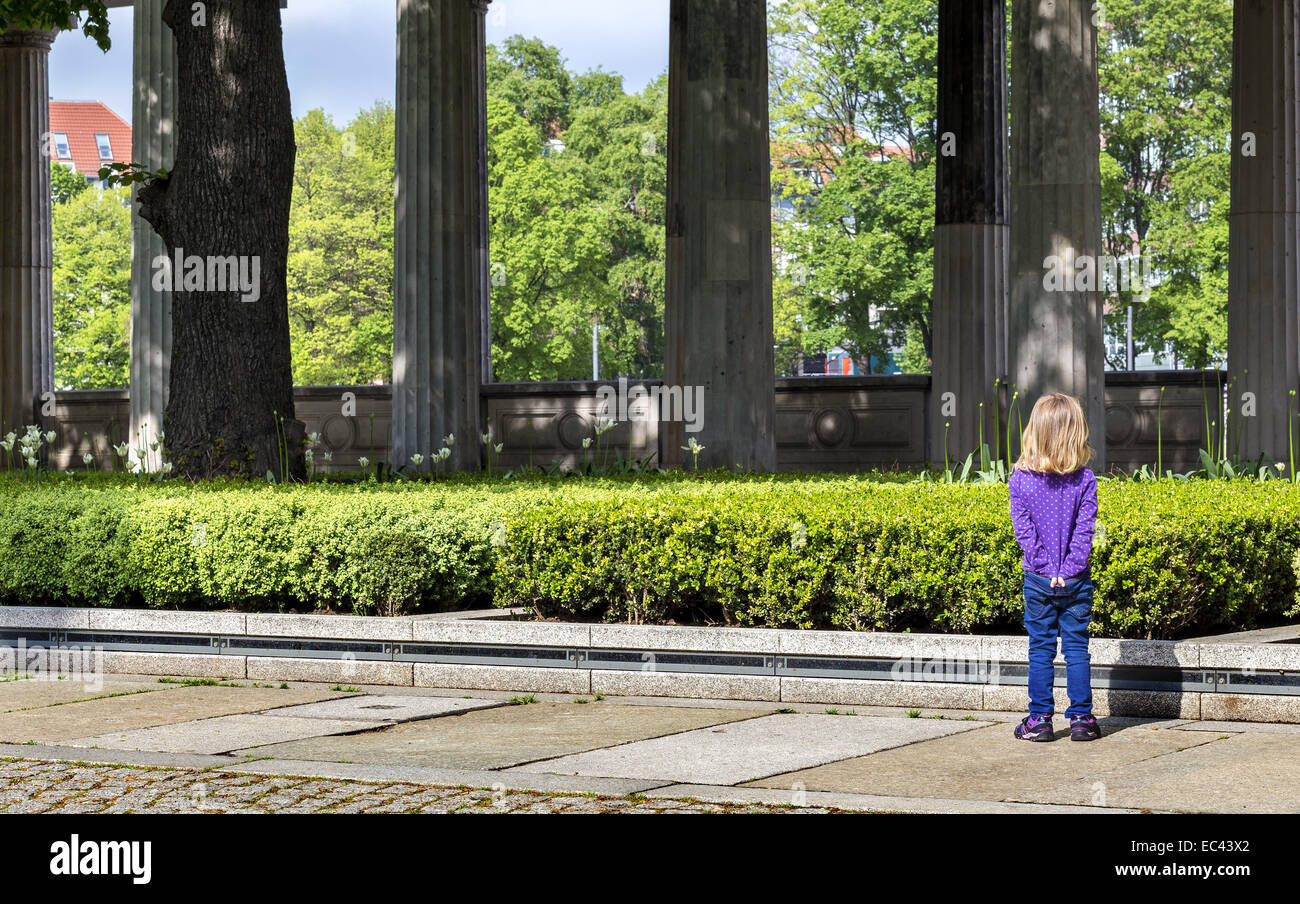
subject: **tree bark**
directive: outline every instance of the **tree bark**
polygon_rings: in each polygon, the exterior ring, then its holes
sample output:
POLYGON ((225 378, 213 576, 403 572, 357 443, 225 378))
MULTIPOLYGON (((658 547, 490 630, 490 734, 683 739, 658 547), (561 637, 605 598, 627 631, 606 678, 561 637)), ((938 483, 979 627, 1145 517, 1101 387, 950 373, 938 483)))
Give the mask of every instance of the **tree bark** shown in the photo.
MULTIPOLYGON (((168 0, 162 18, 176 39, 175 165, 166 178, 152 181, 139 191, 140 213, 162 237, 170 260, 202 264, 202 278, 194 279, 192 265, 173 270, 173 335, 169 398, 165 413, 165 445, 177 473, 193 478, 217 475, 260 476, 268 471, 302 476, 302 427, 294 417, 286 279, 289 215, 296 150, 278 4, 263 0, 233 0, 206 4, 206 21, 200 24, 189 0, 168 0), (218 279, 234 256, 237 270, 250 280, 234 287, 218 279)), ((153 261, 155 277, 162 265, 153 261)))

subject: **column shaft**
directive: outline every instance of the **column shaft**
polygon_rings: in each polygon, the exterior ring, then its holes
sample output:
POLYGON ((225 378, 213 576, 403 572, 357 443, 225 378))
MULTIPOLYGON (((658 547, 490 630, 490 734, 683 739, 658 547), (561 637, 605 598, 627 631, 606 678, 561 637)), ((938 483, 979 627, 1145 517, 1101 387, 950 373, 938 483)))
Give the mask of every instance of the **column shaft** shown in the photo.
POLYGON ((995 429, 1004 422, 995 416, 999 404, 993 381, 1005 376, 1009 249, 1005 0, 940 0, 938 40, 938 139, 935 249, 932 312, 932 387, 929 410, 929 461, 943 461, 946 443, 949 459, 960 459, 979 447, 981 411, 983 415, 983 439, 993 449, 995 429))
POLYGON ((482 316, 488 281, 486 242, 485 82, 484 19, 487 3, 477 0, 398 0, 393 445, 393 466, 406 466, 414 453, 427 457, 439 449, 446 434, 456 434, 450 467, 473 470, 479 466, 479 401, 484 353, 482 316))
POLYGON ((1090 428, 1094 470, 1105 471, 1104 351, 1102 341, 1102 295, 1099 290, 1101 242, 1098 85, 1093 0, 1013 0, 1011 102, 1011 289, 1008 322, 1008 370, 1025 420, 1038 397, 1054 390, 1076 396, 1083 404, 1090 428), (1094 266, 1090 282, 1083 262, 1090 258, 1094 266))
POLYGON ((50 164, 48 57, 55 31, 12 30, 0 35, 0 160, 5 162, 0 168, 0 433, 21 432, 24 425, 41 424, 42 395, 53 390, 52 307, 52 215, 50 164))
POLYGON ((699 459, 700 467, 741 467, 762 471, 775 470, 775 389, 772 335, 770 149, 769 145, 766 16, 765 0, 674 0, 671 4, 667 224, 666 350, 665 379, 669 386, 703 387, 703 430, 686 435, 680 420, 663 423, 661 447, 665 464, 682 462, 681 446, 692 436, 707 448, 699 459))
MULTIPOLYGON (((167 254, 164 242, 132 206, 132 228, 130 407, 130 440, 134 444, 142 437, 149 442, 162 429, 168 394, 172 338, 171 293, 153 289, 154 259, 167 254)), ((161 20, 165 0, 135 0, 134 17, 132 137, 131 161, 143 163, 150 169, 172 168, 174 155, 175 69, 175 41, 170 29, 161 20)))
POLYGON ((1295 420, 1297 401, 1289 394, 1300 387, 1300 159, 1300 2, 1296 0, 1237 0, 1234 7, 1233 116, 1229 250, 1228 351, 1232 387, 1229 448, 1251 459, 1265 452, 1275 461, 1287 462, 1292 440, 1300 450, 1300 431, 1295 420), (1243 394, 1254 393, 1255 416, 1243 416, 1243 394))

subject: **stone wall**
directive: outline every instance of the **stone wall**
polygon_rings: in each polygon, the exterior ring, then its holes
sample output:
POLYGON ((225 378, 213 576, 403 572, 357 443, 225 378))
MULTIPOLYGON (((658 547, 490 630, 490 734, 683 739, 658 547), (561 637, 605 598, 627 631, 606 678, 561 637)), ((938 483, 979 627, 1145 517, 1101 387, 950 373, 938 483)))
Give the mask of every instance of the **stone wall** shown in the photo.
MULTIPOLYGON (((847 471, 925 467, 930 377, 922 376, 798 377, 776 380, 776 439, 778 471, 847 471)), ((618 383, 576 382, 490 384, 482 390, 482 407, 503 452, 493 457, 496 469, 559 463, 571 468, 587 461, 611 463, 617 455, 641 459, 659 453, 659 423, 612 411, 619 425, 585 449, 582 440, 594 437, 601 385, 617 390, 618 383)), ((1158 444, 1163 445, 1163 467, 1179 472, 1199 467, 1198 449, 1205 447, 1205 412, 1215 394, 1215 372, 1162 371, 1106 374, 1106 444, 1110 466, 1128 471, 1156 462, 1158 444)), ((320 433, 316 464, 323 470, 353 470, 361 457, 388 460, 391 429, 391 389, 388 385, 299 387, 296 392, 297 415, 309 433, 320 433), (332 452, 332 465, 322 462, 325 451, 332 452)), ((59 436, 50 460, 56 468, 81 470, 83 453, 94 450, 99 467, 110 469, 113 458, 109 445, 128 439, 129 397, 127 390, 57 392, 55 420, 59 436)), ((627 380, 622 395, 627 398, 662 385, 658 380, 627 380)), ((683 433, 709 445, 710 421, 706 399, 700 431, 683 433)), ((457 444, 483 449, 479 436, 457 436, 457 444)), ((970 450, 951 449, 954 461, 970 450)))

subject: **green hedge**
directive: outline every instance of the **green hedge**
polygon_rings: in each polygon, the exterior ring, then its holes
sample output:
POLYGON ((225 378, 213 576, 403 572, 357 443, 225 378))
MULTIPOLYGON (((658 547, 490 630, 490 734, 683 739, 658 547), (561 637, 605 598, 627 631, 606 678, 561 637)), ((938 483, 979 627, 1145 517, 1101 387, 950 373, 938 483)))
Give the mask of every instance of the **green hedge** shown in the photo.
MULTIPOLYGON (((507 543, 498 562, 496 589, 498 603, 533 605, 546 615, 653 622, 698 620, 701 616, 741 625, 960 632, 1018 631, 1022 613, 1020 555, 1009 520, 1005 485, 888 484, 848 478, 766 484, 736 483, 664 493, 632 494, 576 505, 555 501, 511 518, 507 543)), ((1103 481, 1099 490, 1100 530, 1093 558, 1095 632, 1106 636, 1167 638, 1252 628, 1297 614, 1295 557, 1300 546, 1300 488, 1280 482, 1165 481, 1148 483, 1103 481)))
MULTIPOLYGON (((720 474, 639 479, 492 481, 478 479, 365 486, 335 484, 282 488, 252 484, 137 484, 126 480, 58 477, 28 482, 0 476, 0 604, 50 604, 284 611, 320 609, 376 614, 497 605, 528 605, 553 618, 881 630, 1018 631, 1021 610, 1018 550, 1009 523, 1006 486, 887 482, 857 477, 735 478, 720 474)), ((1101 481, 1099 541, 1093 557, 1096 633, 1126 637, 1174 637, 1252 628, 1298 613, 1296 571, 1300 564, 1300 488, 1281 482, 1101 481)))

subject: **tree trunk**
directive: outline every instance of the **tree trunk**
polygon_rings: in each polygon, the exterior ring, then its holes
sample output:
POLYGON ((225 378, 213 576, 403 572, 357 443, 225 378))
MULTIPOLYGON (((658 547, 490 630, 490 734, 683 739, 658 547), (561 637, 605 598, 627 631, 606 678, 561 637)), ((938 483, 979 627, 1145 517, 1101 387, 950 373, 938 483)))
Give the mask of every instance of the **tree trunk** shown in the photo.
MULTIPOLYGON (((165 445, 177 473, 193 478, 222 474, 258 477, 268 472, 303 474, 302 426, 294 417, 286 279, 289 216, 296 147, 284 59, 279 4, 265 0, 229 0, 197 6, 185 0, 168 0, 162 18, 176 36, 176 128, 174 168, 166 178, 150 182, 138 192, 141 216, 153 225, 168 249, 173 295, 173 341, 169 399, 165 414, 165 445)), ((154 280, 167 278, 160 262, 154 262, 154 280)))

